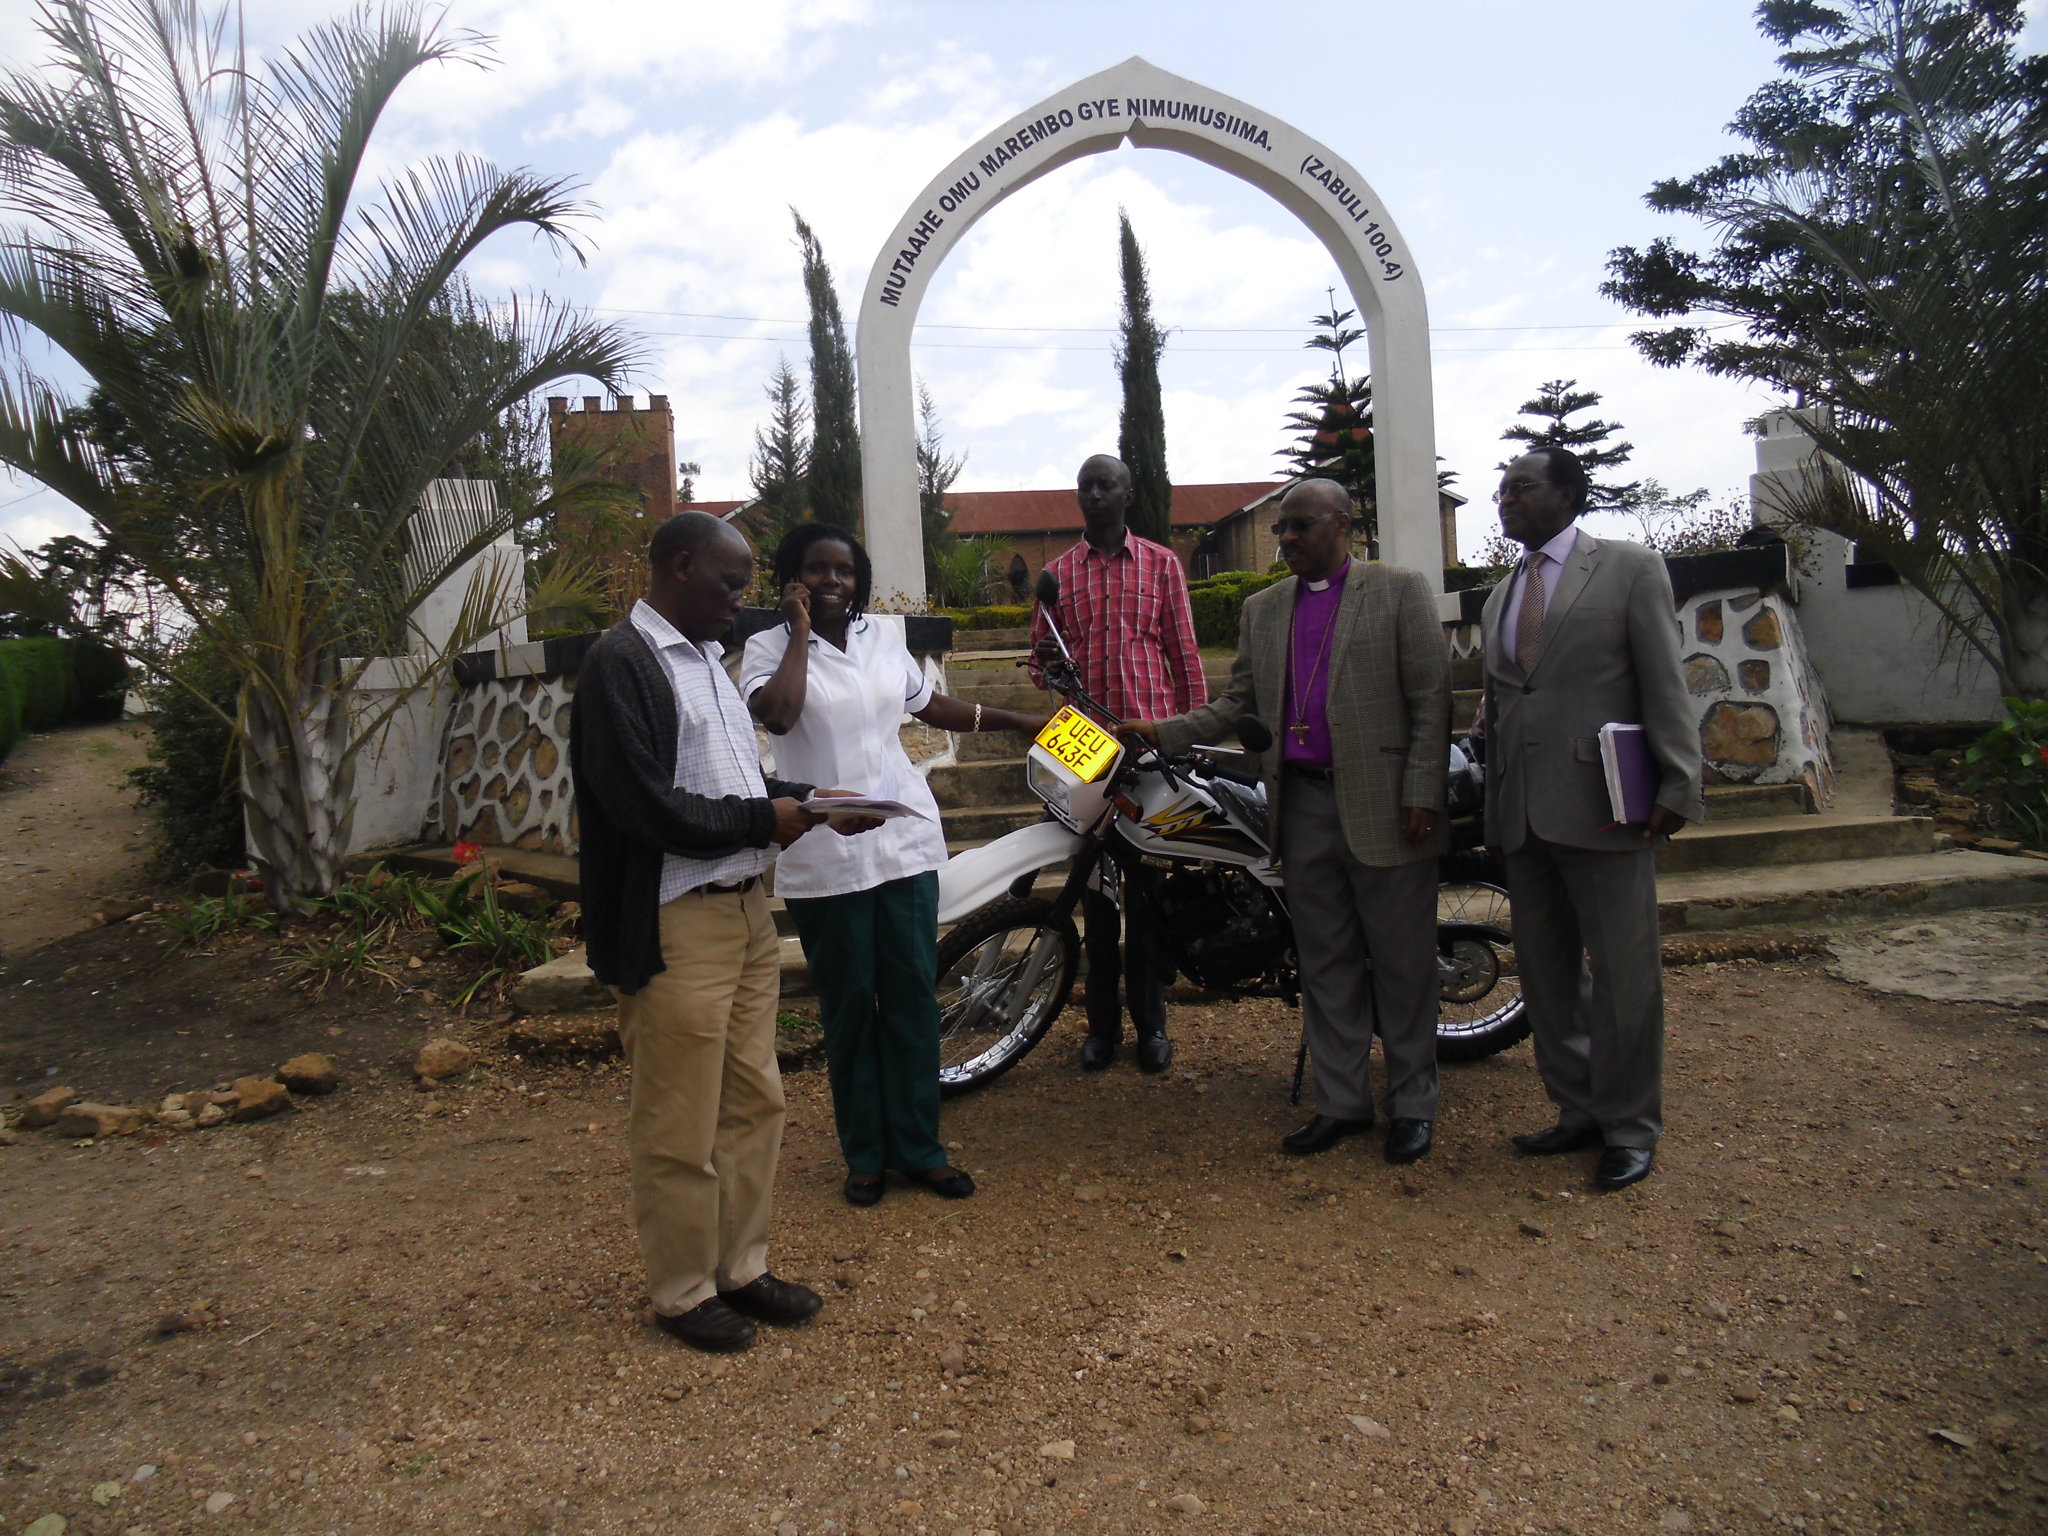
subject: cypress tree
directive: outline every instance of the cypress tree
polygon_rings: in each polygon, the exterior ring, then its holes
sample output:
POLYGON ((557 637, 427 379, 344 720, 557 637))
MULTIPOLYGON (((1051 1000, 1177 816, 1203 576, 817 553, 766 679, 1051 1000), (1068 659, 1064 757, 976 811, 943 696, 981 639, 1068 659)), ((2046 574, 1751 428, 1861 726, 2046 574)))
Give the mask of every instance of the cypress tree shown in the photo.
POLYGON ((744 529, 762 551, 771 553, 783 534, 806 517, 813 449, 798 379, 785 357, 781 359, 765 390, 772 406, 769 425, 755 430, 755 450, 748 468, 757 503, 740 517, 744 529))
POLYGON ((809 473, 809 498, 812 517, 858 531, 861 527, 861 470, 856 408, 854 367, 828 265, 811 227, 791 208, 803 260, 804 283, 809 306, 812 394, 812 440, 809 473))
POLYGON ((1165 341, 1152 316, 1144 257, 1127 214, 1119 210, 1122 293, 1121 335, 1115 356, 1122 387, 1118 454, 1130 472, 1132 491, 1127 525, 1138 534, 1161 544, 1170 544, 1171 483, 1167 471, 1165 433, 1158 363, 1165 341))

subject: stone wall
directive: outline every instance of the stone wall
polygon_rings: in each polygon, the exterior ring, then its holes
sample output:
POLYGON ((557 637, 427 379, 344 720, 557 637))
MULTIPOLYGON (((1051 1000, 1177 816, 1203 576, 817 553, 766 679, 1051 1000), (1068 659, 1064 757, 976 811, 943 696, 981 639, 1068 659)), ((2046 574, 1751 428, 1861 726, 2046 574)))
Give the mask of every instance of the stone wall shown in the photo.
MULTIPOLYGON (((438 764, 418 839, 437 846, 461 841, 562 855, 575 855, 580 837, 567 754, 577 671, 596 634, 509 647, 464 657, 457 669, 455 693, 441 737, 438 764)), ((943 654, 951 647, 952 621, 945 618, 876 616, 881 622, 904 624, 907 642, 938 686, 944 687, 943 654)), ((905 741, 915 763, 928 772, 950 747, 950 737, 911 721, 915 739, 905 741)), ((772 610, 746 609, 726 652, 729 665, 736 665, 746 636, 780 620, 772 610)), ((764 764, 772 765, 771 739, 759 732, 764 764)))
POLYGON ((440 766, 421 836, 428 843, 471 842, 558 854, 574 854, 578 835, 567 748, 575 673, 560 671, 490 679, 462 689, 450 714, 443 741, 440 766))
POLYGON ((1784 593, 1755 589, 1695 593, 1680 604, 1681 653, 1688 688, 1697 704, 1706 783, 1806 784, 1815 804, 1827 804, 1833 784, 1828 713, 1818 678, 1810 664, 1795 611, 1784 593))

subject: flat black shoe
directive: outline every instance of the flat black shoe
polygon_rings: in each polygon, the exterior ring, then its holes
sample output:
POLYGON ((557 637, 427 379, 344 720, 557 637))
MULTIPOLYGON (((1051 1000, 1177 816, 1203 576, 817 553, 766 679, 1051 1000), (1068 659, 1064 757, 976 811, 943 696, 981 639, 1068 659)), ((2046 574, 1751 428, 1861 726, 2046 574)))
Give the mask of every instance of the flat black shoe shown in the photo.
POLYGON ((1397 1117, 1391 1120, 1384 1153, 1387 1162, 1398 1165, 1412 1163, 1429 1154, 1433 1146, 1433 1122, 1429 1119, 1397 1117))
POLYGON ((1358 1120, 1337 1119, 1318 1114, 1282 1139, 1282 1150, 1295 1155, 1310 1155, 1326 1151, 1342 1139, 1368 1132, 1374 1123, 1370 1117, 1358 1120))
POLYGON ((758 1321, 778 1325, 792 1325, 806 1322, 822 1309, 822 1298, 808 1287, 779 1280, 771 1274, 765 1273, 734 1291, 720 1293, 718 1298, 735 1311, 758 1321))
POLYGON ((1540 1131, 1513 1136, 1510 1142, 1519 1151, 1530 1156, 1549 1156, 1567 1153, 1603 1143, 1602 1133, 1597 1126, 1571 1127, 1561 1123, 1540 1131))
POLYGON ((1163 1032, 1141 1036, 1136 1046, 1136 1060, 1139 1068, 1143 1073, 1156 1074, 1165 1071, 1173 1061, 1175 1050, 1172 1040, 1163 1032))
POLYGON ((1655 1152, 1649 1148, 1608 1147, 1599 1160, 1594 1175, 1594 1185, 1601 1190, 1616 1191, 1642 1181, 1652 1172, 1655 1152))
POLYGON ((1085 1071, 1098 1071, 1107 1067, 1115 1060, 1119 1041, 1114 1037, 1099 1035, 1091 1032, 1085 1040, 1080 1053, 1080 1064, 1085 1071))
POLYGON ((880 1202, 884 1193, 884 1182, 880 1174, 853 1174, 848 1176, 843 1185, 843 1194, 847 1203, 859 1207, 871 1207, 880 1202))
POLYGON ((951 1199, 964 1199, 974 1194, 976 1186, 969 1174, 948 1165, 941 1166, 908 1175, 911 1179, 944 1198, 951 1199))
POLYGON ((685 1313, 674 1315, 656 1314, 656 1324, 665 1332, 695 1349, 713 1353, 731 1353, 746 1350, 756 1338, 757 1327, 720 1297, 713 1296, 685 1313))

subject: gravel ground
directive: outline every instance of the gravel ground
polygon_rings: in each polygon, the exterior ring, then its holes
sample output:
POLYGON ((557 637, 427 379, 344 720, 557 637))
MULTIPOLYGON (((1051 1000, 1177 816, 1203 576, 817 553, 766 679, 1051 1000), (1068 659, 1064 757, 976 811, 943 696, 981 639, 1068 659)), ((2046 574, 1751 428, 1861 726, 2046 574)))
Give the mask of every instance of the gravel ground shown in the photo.
MULTIPOLYGON (((2048 1228, 2041 1197, 2045 1024, 2024 1012, 1872 994, 1804 961, 1703 965, 1672 973, 1669 1136, 1652 1180, 1617 1197, 1588 1195, 1589 1157, 1518 1161, 1503 1138, 1548 1122, 1526 1048, 1448 1075, 1436 1156, 1396 1171, 1363 1139, 1306 1163, 1277 1156, 1295 1018, 1274 1001, 1175 1009, 1182 1057, 1166 1079, 1075 1071, 1078 1018, 1007 1079, 948 1108, 946 1131, 983 1193, 956 1204, 897 1187, 871 1212, 843 1205, 822 1075, 792 1074, 774 1264, 826 1293, 825 1315, 731 1360, 692 1355, 650 1327, 624 1208, 625 1074, 613 1064, 543 1067, 493 1052, 463 1086, 414 1092, 389 1052, 360 1055, 342 1092, 260 1124, 83 1146, 28 1132, 0 1159, 0 1534, 56 1513, 81 1533, 338 1532, 1039 1533, 1178 1529, 1253 1532, 2021 1531, 2048 1525, 2048 1228)), ((350 996, 367 1029, 444 1030, 373 982, 350 996)), ((11 1080, 70 1081, 76 1064, 45 1037, 46 1066, 11 1080)), ((46 952, 39 1008, 59 1003, 61 946, 46 952)), ((323 1035, 348 998, 328 993, 323 1035)))

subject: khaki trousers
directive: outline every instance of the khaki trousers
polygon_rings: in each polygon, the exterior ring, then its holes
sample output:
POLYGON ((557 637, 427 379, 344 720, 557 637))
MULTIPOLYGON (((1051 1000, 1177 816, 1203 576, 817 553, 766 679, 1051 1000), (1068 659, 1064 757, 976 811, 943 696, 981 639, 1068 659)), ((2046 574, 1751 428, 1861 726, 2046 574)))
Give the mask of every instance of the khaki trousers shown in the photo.
POLYGON ((658 1314, 680 1315, 722 1290, 738 1289, 767 1271, 767 1237, 786 1108, 774 1049, 780 966, 776 933, 765 894, 757 887, 744 893, 686 894, 663 906, 659 916, 664 968, 637 993, 619 996, 621 1040, 632 1074, 628 1135, 633 1218, 647 1267, 652 1303, 658 1314))

